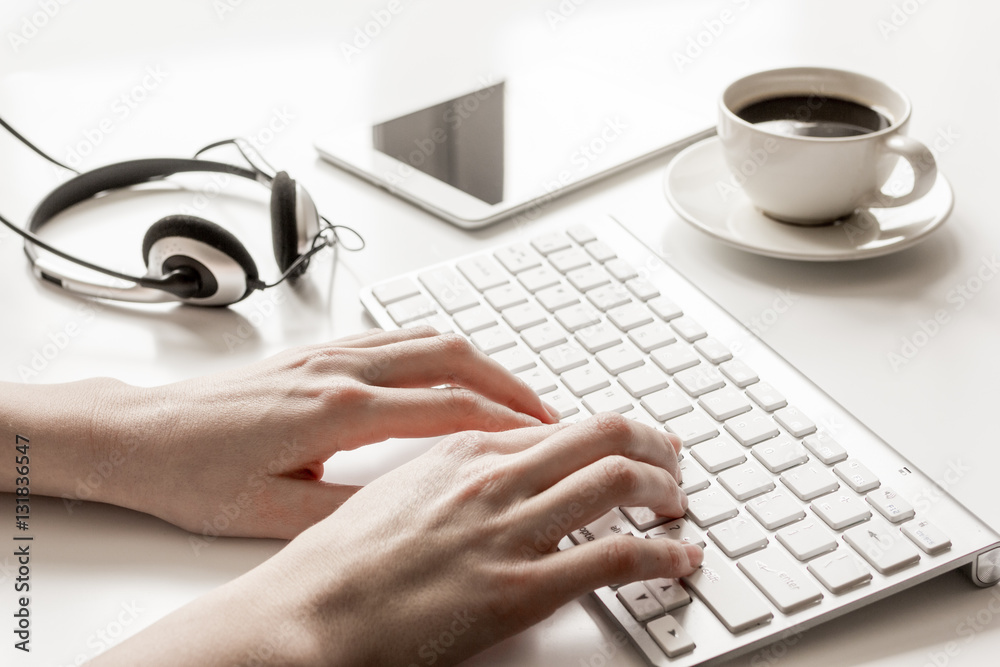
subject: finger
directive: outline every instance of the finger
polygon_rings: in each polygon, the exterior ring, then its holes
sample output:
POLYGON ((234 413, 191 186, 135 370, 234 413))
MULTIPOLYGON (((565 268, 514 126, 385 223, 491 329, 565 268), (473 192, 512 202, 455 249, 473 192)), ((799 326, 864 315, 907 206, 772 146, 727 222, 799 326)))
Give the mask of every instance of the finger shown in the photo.
POLYGON ((635 461, 619 455, 605 457, 572 474, 541 493, 526 500, 522 506, 530 519, 524 523, 528 526, 554 521, 553 517, 560 517, 560 524, 567 533, 590 523, 605 514, 614 506, 647 507, 663 517, 678 518, 687 510, 687 497, 675 480, 667 471, 659 467, 635 461))
POLYGON ((625 535, 606 537, 545 556, 537 561, 534 573, 556 591, 550 593, 559 599, 575 598, 602 586, 627 583, 664 577, 677 578, 692 575, 703 560, 703 552, 699 546, 668 539, 643 539, 625 535))
POLYGON ((366 414, 357 414, 353 422, 357 426, 352 438, 341 444, 343 448, 350 449, 365 444, 401 437, 431 437, 469 430, 487 431, 491 432, 540 426, 540 420, 491 401, 476 393, 462 388, 419 388, 405 389, 370 387, 371 399, 367 401, 366 414))
POLYGON ((538 446, 527 450, 521 456, 520 465, 524 472, 525 480, 538 491, 548 488, 575 472, 607 456, 618 455, 660 467, 669 472, 676 480, 681 478, 674 444, 667 433, 646 426, 615 413, 604 413, 578 423, 553 435, 538 446))
POLYGON ((557 421, 540 399, 528 385, 475 347, 466 338, 453 334, 421 338, 384 346, 372 353, 379 357, 368 369, 377 367, 378 373, 365 372, 365 381, 385 387, 431 387, 446 384, 470 389, 497 403, 532 416, 545 423, 557 421))
POLYGON ((394 344, 399 342, 439 336, 439 332, 430 326, 418 326, 409 328, 386 331, 379 329, 371 329, 365 332, 336 340, 316 346, 318 348, 339 347, 361 349, 394 344))

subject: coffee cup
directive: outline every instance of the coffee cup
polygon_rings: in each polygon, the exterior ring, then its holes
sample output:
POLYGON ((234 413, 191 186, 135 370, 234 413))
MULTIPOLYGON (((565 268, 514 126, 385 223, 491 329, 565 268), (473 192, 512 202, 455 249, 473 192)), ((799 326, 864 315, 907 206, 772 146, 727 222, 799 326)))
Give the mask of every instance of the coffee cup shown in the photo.
POLYGON ((851 214, 860 208, 900 206, 919 199, 929 191, 936 180, 936 162, 927 146, 905 134, 912 109, 908 98, 892 86, 862 74, 827 68, 802 67, 765 71, 739 79, 728 86, 720 98, 718 131, 727 165, 749 199, 762 212, 778 221, 806 225, 826 224, 851 214), (882 191, 901 157, 911 164, 914 176, 911 191, 897 196, 882 191))

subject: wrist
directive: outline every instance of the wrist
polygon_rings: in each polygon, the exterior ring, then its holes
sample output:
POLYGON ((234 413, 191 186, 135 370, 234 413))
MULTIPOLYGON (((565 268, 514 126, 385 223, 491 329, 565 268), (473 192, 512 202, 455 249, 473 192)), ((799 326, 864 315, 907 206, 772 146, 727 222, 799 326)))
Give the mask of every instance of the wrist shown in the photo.
MULTIPOLYGON (((4 443, 13 443, 18 435, 28 440, 31 492, 38 495, 100 500, 102 473, 107 473, 107 462, 113 455, 120 440, 118 435, 127 416, 134 388, 116 380, 102 378, 54 385, 0 384, 0 403, 3 407, 4 419, 0 426, 4 443)), ((11 490, 13 466, 3 461, 0 465, 0 490, 11 490)))

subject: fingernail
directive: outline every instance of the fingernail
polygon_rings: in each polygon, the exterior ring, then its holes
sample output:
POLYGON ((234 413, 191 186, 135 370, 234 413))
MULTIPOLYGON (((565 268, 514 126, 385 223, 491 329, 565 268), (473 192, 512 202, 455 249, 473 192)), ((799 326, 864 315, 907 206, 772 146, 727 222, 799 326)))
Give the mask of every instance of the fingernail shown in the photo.
POLYGON ((551 417, 555 422, 560 422, 560 417, 559 412, 556 408, 544 401, 541 401, 543 406, 547 411, 551 417))
POLYGON ((690 566, 694 568, 700 566, 703 560, 704 553, 701 547, 695 544, 687 544, 684 548, 690 566))

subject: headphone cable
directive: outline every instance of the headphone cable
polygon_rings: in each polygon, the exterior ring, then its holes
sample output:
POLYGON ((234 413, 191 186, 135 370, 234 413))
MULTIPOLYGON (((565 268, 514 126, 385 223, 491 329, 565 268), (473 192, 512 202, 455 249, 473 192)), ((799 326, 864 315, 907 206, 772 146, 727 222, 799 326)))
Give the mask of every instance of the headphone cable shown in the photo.
POLYGON ((27 147, 48 161, 60 167, 76 174, 81 174, 78 170, 63 163, 49 155, 31 142, 18 132, 0 117, 0 125, 27 147))

